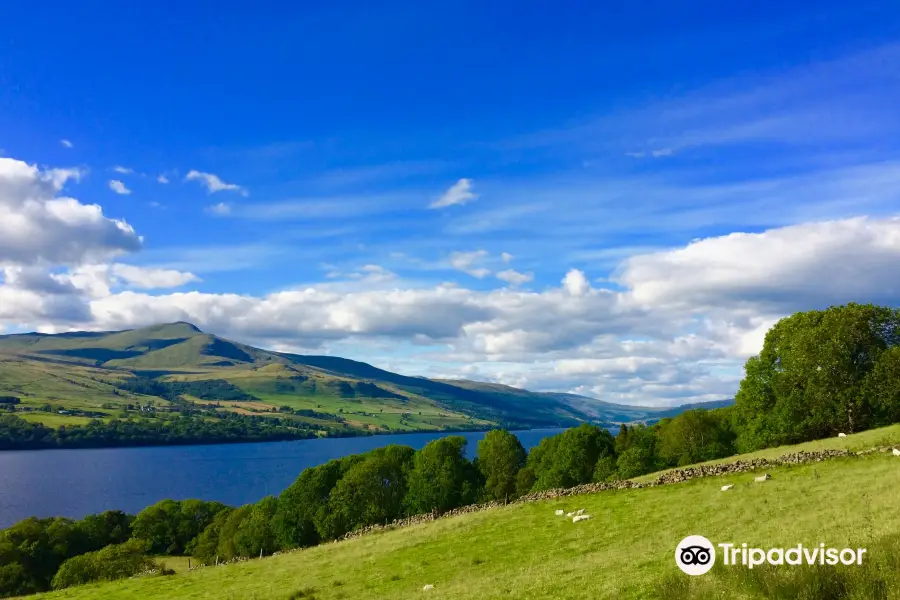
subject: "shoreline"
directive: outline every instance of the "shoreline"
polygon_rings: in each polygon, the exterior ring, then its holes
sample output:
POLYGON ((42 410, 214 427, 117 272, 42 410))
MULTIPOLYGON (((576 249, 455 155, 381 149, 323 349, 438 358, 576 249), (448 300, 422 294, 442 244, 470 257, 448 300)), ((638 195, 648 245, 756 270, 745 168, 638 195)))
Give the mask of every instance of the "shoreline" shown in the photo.
MULTIPOLYGON (((176 442, 162 443, 91 445, 82 445, 30 448, 18 448, 0 449, 0 454, 20 452, 68 451, 87 450, 108 450, 144 448, 186 447, 231 446, 245 444, 278 443, 336 439, 349 439, 370 437, 411 435, 424 434, 446 434, 446 435, 487 432, 493 429, 505 429, 499 425, 490 427, 459 430, 455 429, 439 430, 417 430, 398 432, 391 431, 369 432, 364 431, 350 432, 344 435, 337 435, 315 436, 304 438, 278 439, 224 440, 218 440, 206 442, 193 442, 180 443, 176 442)), ((555 425, 547 425, 525 429, 507 429, 510 433, 559 429, 565 429, 567 426, 555 425)), ((604 424, 599 427, 609 428, 610 424, 604 424)))

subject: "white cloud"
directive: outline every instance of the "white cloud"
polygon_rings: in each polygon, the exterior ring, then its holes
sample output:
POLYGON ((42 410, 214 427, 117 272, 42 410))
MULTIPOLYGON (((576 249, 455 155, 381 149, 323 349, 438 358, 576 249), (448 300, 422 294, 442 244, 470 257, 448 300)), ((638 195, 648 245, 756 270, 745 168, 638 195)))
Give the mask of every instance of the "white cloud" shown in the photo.
POLYGON ((70 148, 70 150, 73 146, 72 142, 67 139, 61 139, 60 142, 61 145, 66 148, 70 148))
POLYGON ((226 183, 220 179, 217 175, 209 173, 200 172, 192 169, 186 176, 185 180, 190 181, 194 180, 198 181, 207 188, 208 193, 214 193, 222 191, 235 191, 245 196, 249 194, 244 187, 236 184, 226 183))
POLYGON ((192 273, 168 269, 152 268, 121 264, 113 264, 110 271, 114 277, 134 288, 143 289, 173 288, 180 287, 189 283, 199 281, 198 277, 192 273))
POLYGON ((156 179, 158 183, 163 184, 168 184, 170 180, 169 179, 166 175, 162 174, 159 174, 156 179))
POLYGON ((591 288, 590 283, 584 273, 577 269, 572 269, 567 273, 562 282, 563 284, 563 289, 569 294, 573 296, 584 296, 591 288))
POLYGON ((524 273, 518 272, 512 269, 508 269, 497 273, 495 277, 512 285, 520 285, 532 281, 534 277, 533 273, 524 273))
POLYGON ((108 183, 108 187, 117 194, 122 195, 127 195, 131 194, 131 190, 121 181, 117 180, 110 180, 108 183))
POLYGON ((444 193, 441 197, 430 204, 429 208, 442 208, 454 205, 463 205, 479 197, 472 192, 473 183, 471 179, 463 178, 460 179, 444 193))
POLYGON ((450 265, 455 269, 463 272, 477 278, 481 279, 491 274, 491 270, 476 265, 489 255, 486 250, 477 250, 477 251, 461 252, 452 252, 449 258, 450 265))
POLYGON ((702 307, 750 304, 782 312, 813 306, 818 307, 866 298, 895 305, 900 293, 900 218, 875 219, 859 217, 844 220, 804 223, 756 233, 738 233, 695 241, 682 248, 635 256, 624 261, 614 279, 631 290, 630 295, 637 302, 645 306, 669 305, 702 307))
POLYGON ((505 264, 509 264, 514 258, 515 257, 511 254, 507 252, 503 252, 501 255, 501 259, 505 264))
POLYGON ((126 221, 106 218, 100 206, 93 204, 83 204, 73 198, 58 195, 69 179, 80 179, 82 172, 76 169, 41 169, 18 160, 0 157, 0 235, 0 265, 77 264, 93 260, 104 260, 125 252, 139 250, 142 240, 126 221))
POLYGON ((206 211, 211 214, 218 216, 225 216, 231 214, 231 205, 221 202, 214 205, 207 207, 206 211))
POLYGON ((126 167, 117 165, 117 166, 112 167, 112 170, 117 173, 122 174, 134 174, 134 170, 131 168, 126 167))

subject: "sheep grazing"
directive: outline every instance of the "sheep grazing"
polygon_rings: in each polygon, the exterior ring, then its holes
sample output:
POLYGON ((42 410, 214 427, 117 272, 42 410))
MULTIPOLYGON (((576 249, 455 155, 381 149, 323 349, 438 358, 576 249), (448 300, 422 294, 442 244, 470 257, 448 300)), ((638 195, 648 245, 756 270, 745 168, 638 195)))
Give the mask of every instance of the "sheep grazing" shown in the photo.
POLYGON ((754 481, 757 482, 763 482, 768 480, 771 479, 771 475, 767 474, 766 474, 759 476, 755 477, 754 481))
POLYGON ((576 514, 574 515, 582 515, 584 513, 585 509, 580 509, 574 513, 576 514))
POLYGON ((423 591, 428 591, 434 589, 434 585, 430 584, 427 584, 422 587, 423 591))
POLYGON ((839 433, 838 436, 840 438, 845 438, 848 436, 844 433, 839 433))
POLYGON ((575 511, 567 513, 566 514, 567 517, 571 517, 575 516, 575 511))
POLYGON ((560 509, 559 509, 555 511, 555 515, 558 516, 562 516, 565 514, 564 510, 560 509))
POLYGON ((728 484, 721 487, 721 491, 726 491, 732 489, 734 486, 734 484, 728 484))
POLYGON ((580 521, 590 519, 590 515, 582 514, 580 515, 575 515, 572 520, 574 524, 580 521))
POLYGON ((892 452, 894 456, 900 456, 900 450, 894 448, 892 452))

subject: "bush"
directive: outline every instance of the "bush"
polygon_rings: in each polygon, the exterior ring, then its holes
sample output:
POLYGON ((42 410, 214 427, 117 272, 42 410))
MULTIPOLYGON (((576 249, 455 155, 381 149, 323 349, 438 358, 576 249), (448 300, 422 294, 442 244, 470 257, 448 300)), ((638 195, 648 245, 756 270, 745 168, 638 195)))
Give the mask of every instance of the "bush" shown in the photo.
POLYGON ((139 540, 132 539, 122 544, 108 546, 98 551, 88 553, 71 558, 62 564, 52 581, 52 589, 59 589, 94 581, 111 580, 129 577, 148 570, 162 568, 146 555, 149 545, 139 540))

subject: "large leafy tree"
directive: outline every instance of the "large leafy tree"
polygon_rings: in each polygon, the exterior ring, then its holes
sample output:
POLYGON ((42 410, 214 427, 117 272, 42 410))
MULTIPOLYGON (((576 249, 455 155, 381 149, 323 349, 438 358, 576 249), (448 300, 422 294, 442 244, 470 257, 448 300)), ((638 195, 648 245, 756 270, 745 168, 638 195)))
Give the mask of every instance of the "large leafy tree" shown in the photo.
POLYGON ((207 502, 199 500, 163 500, 143 510, 137 515, 132 524, 133 537, 148 542, 151 553, 158 554, 180 555, 184 553, 188 544, 204 530, 213 520, 216 514, 228 507, 218 502, 207 502))
POLYGON ((518 472, 526 464, 527 452, 517 437, 505 430, 490 430, 478 444, 476 465, 485 483, 485 495, 487 499, 507 501, 516 494, 516 480, 518 472))
POLYGON ((333 516, 337 535, 363 526, 387 523, 404 515, 404 500, 407 494, 409 473, 412 467, 415 450, 406 446, 392 445, 369 452, 365 459, 351 466, 334 488, 329 501, 329 509, 333 516))
MULTIPOLYGON (((864 392, 869 378, 884 353, 900 343, 900 312, 889 308, 851 303, 821 311, 802 312, 781 320, 767 333, 761 354, 748 360, 736 400, 738 424, 740 428, 739 449, 745 451, 776 444, 794 443, 833 435, 837 432, 855 432, 867 427, 880 416, 864 392)), ((878 389, 890 389, 890 383, 882 382, 878 389)), ((886 365, 879 373, 886 375, 891 369, 886 365)))
POLYGON ((542 490, 569 487, 592 481, 598 460, 602 457, 615 456, 615 440, 607 430, 588 424, 583 424, 550 438, 545 438, 532 452, 528 459, 527 465, 533 472, 536 478, 534 490, 542 490))
POLYGON ((658 451, 661 461, 668 466, 681 466, 714 459, 733 454, 733 434, 728 417, 730 407, 719 411, 710 411, 699 409, 687 411, 671 419, 665 419, 657 425, 658 451))
POLYGON ((278 499, 270 495, 253 505, 246 518, 242 520, 234 537, 234 544, 237 554, 241 556, 256 556, 262 554, 267 555, 271 554, 279 549, 278 541, 272 526, 273 517, 277 509, 278 499))
POLYGON ((409 488, 406 504, 411 515, 434 511, 444 512, 476 501, 480 490, 480 477, 474 465, 465 457, 466 439, 460 436, 451 436, 429 442, 422 449, 415 453, 414 466, 409 478, 409 488))

